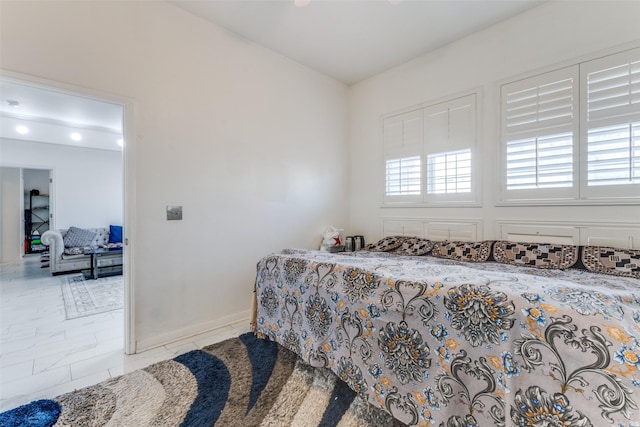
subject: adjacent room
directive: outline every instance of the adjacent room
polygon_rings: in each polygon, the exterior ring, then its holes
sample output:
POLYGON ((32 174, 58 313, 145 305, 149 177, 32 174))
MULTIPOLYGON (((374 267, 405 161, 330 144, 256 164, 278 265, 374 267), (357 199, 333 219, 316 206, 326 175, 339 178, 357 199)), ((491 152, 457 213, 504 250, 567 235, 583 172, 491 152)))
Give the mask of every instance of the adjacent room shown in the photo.
POLYGON ((3 190, 2 242, 3 284, 2 290, 3 358, 3 399, 16 399, 41 389, 54 387, 91 375, 96 379, 101 370, 103 379, 109 377, 109 369, 102 365, 106 356, 115 357, 124 354, 124 295, 122 246, 123 192, 123 106, 35 85, 2 79, 0 85, 3 101, 1 111, 1 145, 4 176, 9 177, 3 190), (80 371, 81 364, 96 367, 80 371), (75 238, 68 230, 78 231, 75 238))
POLYGON ((257 1, 0 1, 1 166, 1 333, 0 418, 14 422, 27 413, 65 425, 129 423, 134 419, 168 425, 326 425, 500 425, 533 422, 525 408, 541 401, 547 414, 566 424, 635 426, 640 416, 640 304, 640 1, 388 1, 275 0, 257 1), (120 306, 69 320, 63 295, 72 275, 84 287, 119 279, 120 306), (64 143, 18 133, 38 121, 26 115, 32 99, 14 90, 19 86, 77 99, 39 114, 48 139, 59 125, 75 125, 64 143), (102 110, 98 122, 62 114, 102 110), (78 327, 55 329, 52 312, 78 327), (84 146, 107 133, 112 146, 84 146), (546 376, 535 386, 525 381, 533 375, 546 376), (71 132, 96 134, 68 141, 71 132), (143 406, 136 397, 154 391, 143 406), (49 323, 28 327, 34 318, 49 323))

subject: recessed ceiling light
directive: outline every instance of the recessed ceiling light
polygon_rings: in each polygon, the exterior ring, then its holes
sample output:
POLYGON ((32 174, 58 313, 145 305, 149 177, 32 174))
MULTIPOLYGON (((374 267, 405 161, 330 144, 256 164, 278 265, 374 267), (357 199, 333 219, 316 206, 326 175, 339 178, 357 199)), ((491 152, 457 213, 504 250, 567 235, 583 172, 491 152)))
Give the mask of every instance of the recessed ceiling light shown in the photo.
POLYGON ((82 138, 82 137, 79 133, 75 132, 73 134, 72 132, 70 136, 72 140, 76 141, 80 141, 82 138))
POLYGON ((310 2, 312 0, 294 0, 294 2, 295 6, 299 7, 303 7, 307 6, 310 2))
POLYGON ((119 140, 118 138, 117 144, 122 147, 124 143, 123 139, 121 137, 119 140))
POLYGON ((8 100, 6 101, 8 105, 14 108, 18 108, 20 107, 20 103, 18 101, 14 100, 8 100))
POLYGON ((29 128, 23 125, 20 125, 16 127, 16 131, 20 134, 26 134, 29 132, 29 128))

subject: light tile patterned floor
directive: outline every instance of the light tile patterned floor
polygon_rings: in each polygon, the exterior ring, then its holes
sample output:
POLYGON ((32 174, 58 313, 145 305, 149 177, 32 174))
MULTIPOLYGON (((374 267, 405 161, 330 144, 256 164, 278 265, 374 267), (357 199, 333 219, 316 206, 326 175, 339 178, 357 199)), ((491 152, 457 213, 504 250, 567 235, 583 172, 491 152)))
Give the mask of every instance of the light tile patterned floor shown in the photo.
POLYGON ((249 330, 248 319, 202 334, 134 355, 128 356, 123 354, 123 309, 66 321, 60 283, 62 276, 52 276, 47 268, 40 269, 39 255, 29 255, 21 263, 0 265, 0 411, 4 411, 36 399, 49 398, 117 376, 210 344, 237 336, 249 330))

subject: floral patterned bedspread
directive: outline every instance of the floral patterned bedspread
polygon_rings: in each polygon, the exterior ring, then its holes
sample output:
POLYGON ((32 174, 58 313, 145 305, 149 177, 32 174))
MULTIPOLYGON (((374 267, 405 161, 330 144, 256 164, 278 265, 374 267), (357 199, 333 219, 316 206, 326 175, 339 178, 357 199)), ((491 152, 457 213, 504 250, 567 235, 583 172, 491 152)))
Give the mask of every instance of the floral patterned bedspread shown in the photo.
POLYGON ((312 366, 328 366, 354 390, 408 425, 433 426, 640 426, 640 280, 576 270, 542 270, 495 263, 466 263, 429 257, 403 257, 367 252, 337 254, 289 248, 280 254, 265 257, 257 264, 255 330, 297 353, 312 366))

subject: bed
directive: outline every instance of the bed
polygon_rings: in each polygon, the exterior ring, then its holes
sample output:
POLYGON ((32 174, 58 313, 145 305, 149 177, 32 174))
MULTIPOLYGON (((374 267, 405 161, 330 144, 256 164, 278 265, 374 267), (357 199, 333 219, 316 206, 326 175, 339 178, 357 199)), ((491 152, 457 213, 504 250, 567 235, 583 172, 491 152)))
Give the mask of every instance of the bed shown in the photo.
POLYGON ((255 332, 292 350, 310 365, 327 367, 371 403, 386 410, 406 425, 463 426, 640 426, 640 251, 566 245, 516 243, 505 241, 459 242, 432 242, 418 238, 388 237, 362 251, 336 254, 293 248, 265 257, 258 263, 252 325, 255 332))

